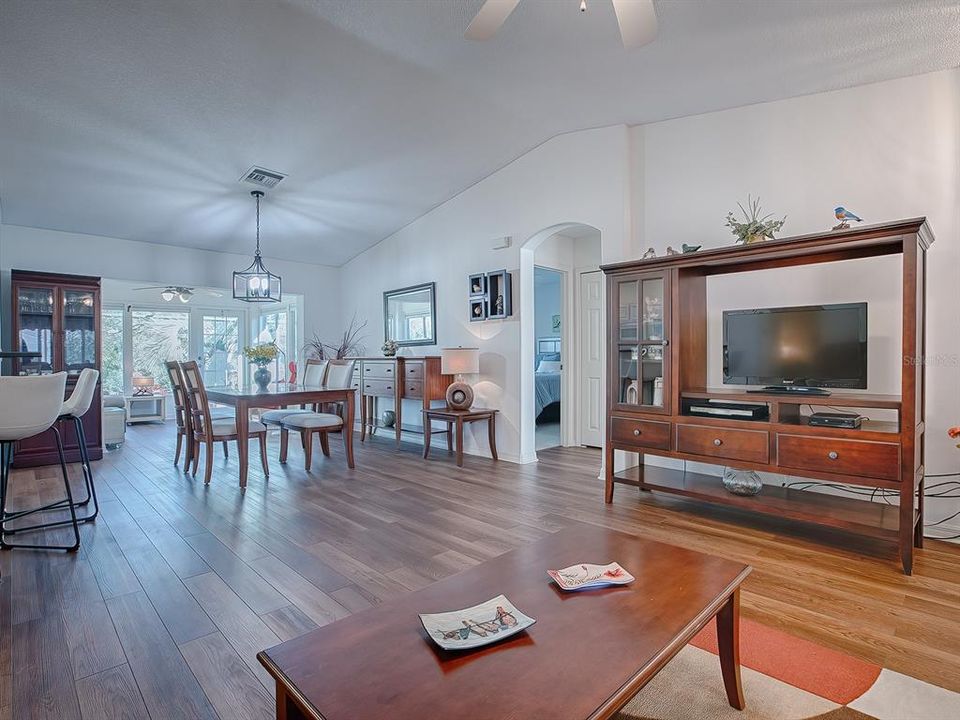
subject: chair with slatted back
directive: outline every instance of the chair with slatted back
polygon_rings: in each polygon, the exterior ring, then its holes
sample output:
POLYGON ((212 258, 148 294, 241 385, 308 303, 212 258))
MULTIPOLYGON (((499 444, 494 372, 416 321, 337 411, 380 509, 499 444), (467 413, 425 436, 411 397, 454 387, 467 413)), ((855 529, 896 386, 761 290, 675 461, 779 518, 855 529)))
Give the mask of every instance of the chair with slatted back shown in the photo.
MULTIPOLYGON (((237 439, 235 418, 219 419, 211 416, 209 402, 202 377, 202 371, 196 361, 180 363, 193 438, 193 450, 191 458, 193 462, 192 474, 196 475, 199 462, 200 446, 205 444, 206 450, 204 483, 210 483, 213 464, 213 449, 216 442, 224 442, 237 439)), ((261 461, 264 475, 269 477, 266 441, 267 429, 263 423, 251 419, 249 423, 249 437, 256 437, 259 441, 261 461)))
MULTIPOLYGON (((302 385, 316 387, 325 384, 328 365, 328 360, 307 359, 302 380, 302 385)), ((282 420, 290 415, 312 412, 301 404, 301 408, 284 408, 267 411, 261 414, 260 421, 268 425, 280 425, 282 420)), ((311 410, 316 411, 316 405, 311 410)))
MULTIPOLYGON (((280 421, 281 437, 280 462, 286 463, 289 435, 290 431, 300 432, 305 458, 305 470, 310 471, 312 463, 313 436, 317 434, 323 454, 330 458, 328 434, 332 432, 352 431, 352 427, 344 429, 344 415, 342 402, 333 405, 334 412, 316 412, 298 413, 290 415, 280 421)), ((331 360, 327 369, 326 386, 332 388, 348 388, 352 386, 355 360, 331 360)), ((347 461, 348 467, 354 468, 353 454, 348 454, 347 461)))
POLYGON ((189 415, 189 409, 180 363, 176 361, 167 361, 165 364, 172 390, 175 407, 175 416, 177 431, 174 465, 178 465, 182 447, 185 444, 185 462, 184 471, 188 470, 193 457, 193 439, 192 426, 189 415))

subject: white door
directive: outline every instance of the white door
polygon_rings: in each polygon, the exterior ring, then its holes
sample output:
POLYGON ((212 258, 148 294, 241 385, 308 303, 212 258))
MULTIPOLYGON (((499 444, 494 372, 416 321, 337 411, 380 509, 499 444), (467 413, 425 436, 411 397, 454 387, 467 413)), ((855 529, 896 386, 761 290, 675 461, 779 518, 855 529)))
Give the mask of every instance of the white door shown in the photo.
POLYGON ((579 343, 579 436, 581 445, 597 447, 602 446, 603 426, 602 352, 603 338, 603 273, 599 271, 580 273, 579 343))

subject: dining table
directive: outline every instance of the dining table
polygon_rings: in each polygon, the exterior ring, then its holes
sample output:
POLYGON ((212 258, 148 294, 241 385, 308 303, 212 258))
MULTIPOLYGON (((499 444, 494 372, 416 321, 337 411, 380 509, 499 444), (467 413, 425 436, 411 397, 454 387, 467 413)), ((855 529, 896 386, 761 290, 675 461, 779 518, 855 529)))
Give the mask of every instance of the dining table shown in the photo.
POLYGON ((274 382, 263 388, 257 385, 237 387, 207 387, 208 401, 235 407, 239 465, 239 482, 241 489, 246 488, 248 472, 249 412, 253 408, 268 409, 330 403, 342 403, 344 408, 342 432, 348 467, 354 468, 353 445, 353 432, 355 413, 355 388, 335 387, 324 385, 305 385, 282 382, 274 382))

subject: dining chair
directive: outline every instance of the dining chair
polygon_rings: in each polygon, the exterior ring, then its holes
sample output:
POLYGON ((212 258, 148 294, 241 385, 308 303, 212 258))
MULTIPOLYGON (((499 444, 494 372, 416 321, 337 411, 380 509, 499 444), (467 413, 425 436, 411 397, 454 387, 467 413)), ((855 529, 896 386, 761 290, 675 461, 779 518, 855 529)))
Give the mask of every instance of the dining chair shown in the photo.
MULTIPOLYGON (((211 478, 213 465, 213 452, 215 443, 237 440, 236 418, 212 418, 208 398, 202 378, 202 372, 196 360, 180 363, 193 440, 193 446, 190 458, 193 462, 192 475, 196 475, 199 463, 200 446, 205 445, 205 466, 204 483, 208 484, 211 478)), ((262 468, 265 476, 269 478, 266 441, 267 428, 262 422, 250 420, 248 437, 256 437, 259 441, 262 468)))
POLYGON ((62 415, 67 373, 58 373, 49 375, 0 377, 0 548, 27 548, 31 549, 76 551, 81 546, 77 516, 63 451, 62 437, 56 423, 62 415), (7 512, 7 502, 9 497, 10 469, 13 459, 14 443, 49 430, 54 432, 66 498, 51 504, 23 511, 7 512), (15 529, 20 531, 31 530, 68 524, 72 526, 74 541, 71 545, 44 545, 6 542, 5 535, 10 534, 5 524, 38 511, 65 509, 70 513, 70 520, 62 523, 54 523, 15 529))
POLYGON ((176 433, 176 443, 174 464, 178 465, 181 454, 182 445, 184 449, 185 460, 184 471, 188 470, 193 457, 193 441, 192 425, 190 421, 188 405, 180 363, 176 361, 166 361, 165 365, 171 385, 175 409, 176 433))
MULTIPOLYGON (((317 434, 323 455, 330 457, 329 442, 328 435, 332 432, 344 431, 343 403, 334 403, 335 412, 309 412, 292 414, 280 420, 281 434, 280 463, 286 463, 290 431, 300 432, 302 445, 304 449, 305 469, 310 472, 312 464, 313 436, 317 434)), ((326 388, 344 388, 352 385, 355 360, 331 360, 327 369, 326 388)), ((348 453, 347 459, 348 467, 354 468, 352 453, 348 453)))
MULTIPOLYGON (((309 358, 306 363, 301 383, 305 386, 322 386, 326 379, 328 361, 309 358)), ((261 414, 260 421, 266 424, 279 426, 282 420, 291 415, 312 412, 301 404, 301 408, 283 408, 266 411, 261 414)), ((315 405, 313 411, 317 410, 315 405)))

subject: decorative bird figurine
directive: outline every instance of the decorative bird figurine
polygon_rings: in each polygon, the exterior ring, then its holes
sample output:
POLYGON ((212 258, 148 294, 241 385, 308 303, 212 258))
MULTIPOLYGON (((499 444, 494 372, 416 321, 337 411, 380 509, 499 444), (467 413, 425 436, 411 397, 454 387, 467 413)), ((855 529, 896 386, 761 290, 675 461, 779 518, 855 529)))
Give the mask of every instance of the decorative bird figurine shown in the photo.
POLYGON ((834 230, 846 229, 850 227, 849 221, 862 222, 862 218, 840 206, 837 206, 834 211, 836 219, 840 221, 840 223, 832 228, 834 230))
POLYGON ((683 254, 687 254, 697 252, 703 245, 689 245, 684 242, 681 246, 683 254))
POLYGON ((672 256, 680 254, 679 252, 672 248, 672 246, 668 246, 666 250, 666 255, 668 256, 672 256))
POLYGON ((656 257, 655 248, 651 247, 642 255, 642 259, 650 259, 656 257))

